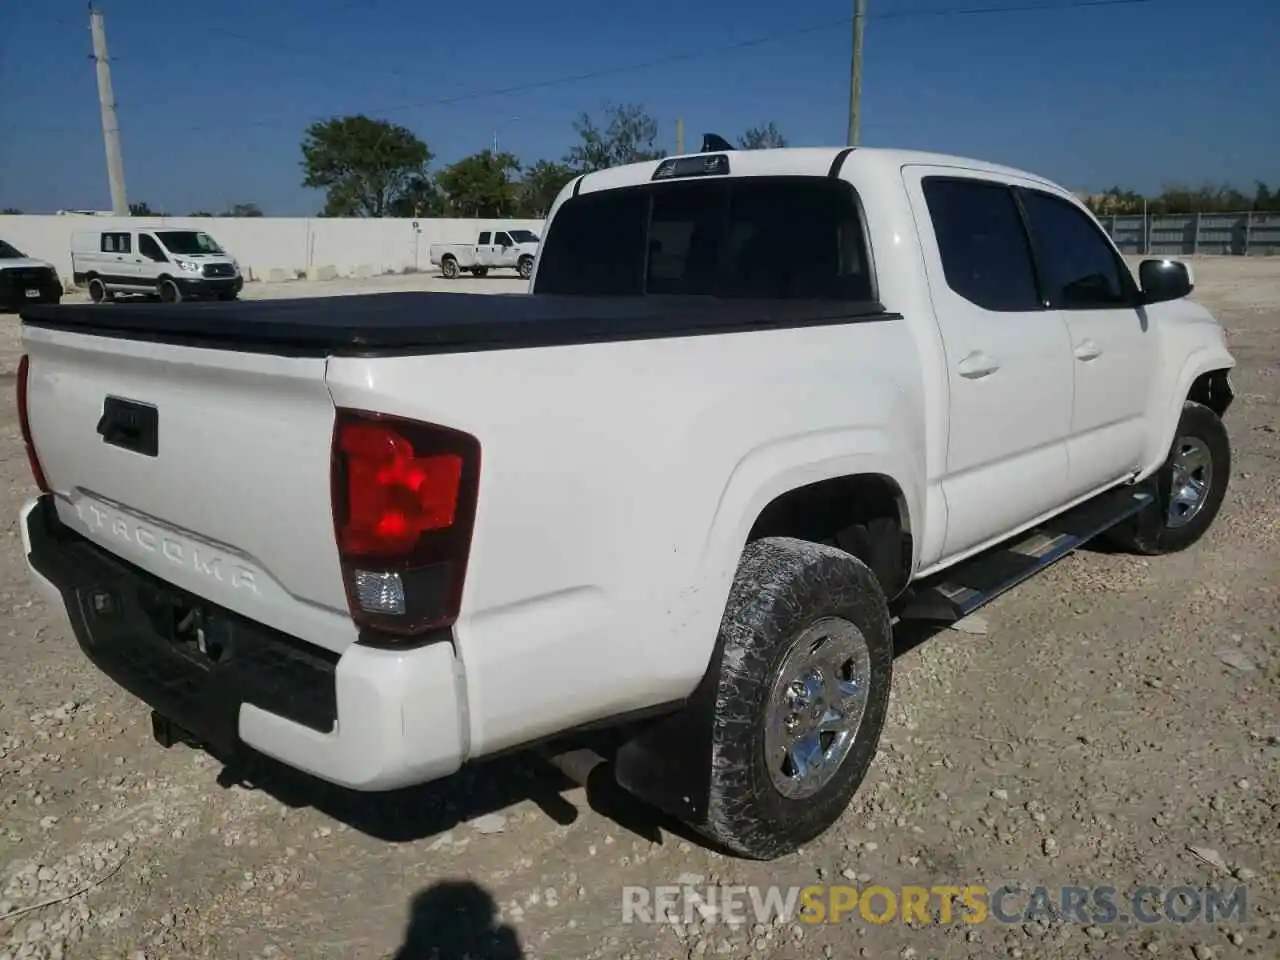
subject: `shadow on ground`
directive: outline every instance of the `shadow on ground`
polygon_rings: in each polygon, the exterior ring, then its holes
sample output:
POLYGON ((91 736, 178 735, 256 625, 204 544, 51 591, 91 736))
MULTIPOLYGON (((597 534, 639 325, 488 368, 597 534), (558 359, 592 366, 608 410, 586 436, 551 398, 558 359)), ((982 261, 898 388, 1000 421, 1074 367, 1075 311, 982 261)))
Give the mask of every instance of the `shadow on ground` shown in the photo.
MULTIPOLYGON (((581 812, 564 794, 576 785, 538 753, 521 751, 465 767, 454 776, 421 786, 379 793, 363 793, 338 788, 255 753, 228 764, 218 778, 221 786, 242 785, 262 790, 289 807, 312 807, 355 830, 385 842, 411 842, 435 836, 485 814, 499 812, 525 800, 534 802, 550 820, 564 827, 575 822, 581 812)), ((708 841, 680 822, 657 811, 618 786, 607 761, 594 768, 583 787, 588 807, 620 828, 650 842, 662 843, 665 833, 706 847, 708 841)), ((934 623, 900 623, 895 631, 895 656, 902 656, 946 628, 934 623)), ((610 755, 608 735, 584 740, 606 757, 610 755)))
POLYGON ((394 955, 394 960, 521 960, 525 955, 514 928, 498 922, 496 903, 486 890, 471 881, 446 881, 434 885, 417 895, 411 904, 409 924, 403 944, 394 955))

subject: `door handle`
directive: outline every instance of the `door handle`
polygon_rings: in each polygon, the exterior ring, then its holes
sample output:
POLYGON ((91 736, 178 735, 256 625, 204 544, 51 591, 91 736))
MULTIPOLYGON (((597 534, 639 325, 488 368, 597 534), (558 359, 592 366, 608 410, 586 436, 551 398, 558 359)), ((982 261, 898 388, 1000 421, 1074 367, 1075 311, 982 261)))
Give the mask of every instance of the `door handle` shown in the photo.
POLYGON ((981 351, 973 351, 957 364, 957 370, 960 376, 969 379, 979 379, 994 373, 1000 369, 1000 362, 981 351))
POLYGON ((1091 339, 1086 339, 1075 347, 1074 352, 1075 357, 1080 360, 1086 362, 1098 358, 1103 352, 1096 342, 1091 339))

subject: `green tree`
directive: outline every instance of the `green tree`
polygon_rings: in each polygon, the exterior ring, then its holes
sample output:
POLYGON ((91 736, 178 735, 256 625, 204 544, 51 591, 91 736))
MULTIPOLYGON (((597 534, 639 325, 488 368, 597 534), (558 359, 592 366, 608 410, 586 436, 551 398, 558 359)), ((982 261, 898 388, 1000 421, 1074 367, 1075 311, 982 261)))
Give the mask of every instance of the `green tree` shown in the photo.
POLYGON ((539 160, 526 171, 517 186, 517 208, 522 217, 541 218, 546 216, 560 191, 576 176, 575 171, 564 164, 551 161, 539 160))
POLYGON ((502 152, 496 154, 487 149, 462 159, 445 169, 436 177, 437 184, 446 196, 448 209, 452 215, 464 217, 497 217, 512 215, 516 204, 516 184, 512 176, 520 170, 520 163, 513 154, 502 152))
POLYGON ((581 142, 572 147, 564 159, 565 163, 577 173, 585 173, 636 162, 659 159, 667 154, 656 146, 659 125, 641 106, 632 104, 614 104, 607 101, 599 108, 603 118, 598 122, 585 112, 573 124, 581 142))
POLYGON ((263 212, 256 203, 248 202, 250 203, 238 203, 234 204, 226 211, 221 215, 227 217, 246 217, 251 218, 264 216, 263 212))
POLYGON ((193 218, 204 217, 208 217, 210 218, 214 216, 214 214, 210 212, 206 211, 193 211, 188 216, 193 218))
POLYGON ((304 186, 326 190, 325 216, 387 217, 396 202, 416 179, 425 177, 432 155, 427 145, 405 127, 359 114, 317 122, 308 127, 301 148, 303 156, 304 186))
POLYGON ((772 121, 763 126, 750 128, 740 137, 738 142, 741 149, 750 150, 788 147, 788 142, 772 121))
POLYGON ((2 210, 0 210, 0 214, 5 215, 21 215, 22 211, 15 207, 9 207, 2 210))
POLYGON ((435 182, 428 176, 419 176, 411 179, 406 185, 403 191, 391 205, 390 216, 405 218, 430 217, 438 217, 446 214, 446 206, 444 198, 435 182))
POLYGON ((129 204, 129 212, 131 216, 140 217, 165 217, 169 214, 159 211, 155 211, 150 208, 149 204, 144 201, 134 202, 129 204))

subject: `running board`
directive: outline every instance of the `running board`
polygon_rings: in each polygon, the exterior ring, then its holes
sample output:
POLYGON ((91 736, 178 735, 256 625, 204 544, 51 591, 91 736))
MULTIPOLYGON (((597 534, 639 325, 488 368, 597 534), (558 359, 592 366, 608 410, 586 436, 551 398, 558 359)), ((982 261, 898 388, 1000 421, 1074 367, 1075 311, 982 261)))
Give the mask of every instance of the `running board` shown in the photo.
POLYGON ((1135 514, 1154 500, 1149 490, 1127 485, 1106 492, 1001 545, 970 558, 924 581, 915 588, 899 616, 903 620, 926 620, 950 622, 967 616, 996 597, 1061 559, 1095 536, 1135 514))

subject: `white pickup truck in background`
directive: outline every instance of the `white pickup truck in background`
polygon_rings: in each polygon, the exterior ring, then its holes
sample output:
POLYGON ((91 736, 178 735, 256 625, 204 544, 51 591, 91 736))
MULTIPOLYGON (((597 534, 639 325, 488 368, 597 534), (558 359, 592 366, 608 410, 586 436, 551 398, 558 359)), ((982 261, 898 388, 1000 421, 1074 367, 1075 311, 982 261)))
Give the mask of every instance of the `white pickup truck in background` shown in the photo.
MULTIPOLYGON (((528 297, 416 293, 150 308, 33 307, 24 311, 18 409, 38 492, 21 511, 23 546, 37 586, 68 614, 79 647, 108 675, 151 705, 162 743, 179 729, 224 756, 248 747, 350 789, 383 790, 449 776, 466 762, 604 725, 616 735, 612 771, 624 786, 745 857, 774 858, 820 834, 840 817, 870 766, 885 718, 893 669, 893 618, 960 618, 1098 534, 1144 555, 1185 549, 1206 532, 1224 500, 1232 457, 1222 418, 1232 399, 1224 331, 1190 294, 1189 267, 1148 259, 1134 277, 1099 224, 1066 189, 1028 173, 958 157, 871 149, 807 148, 700 154, 631 165, 576 177, 553 205, 528 297)), ((1080 669, 1080 651, 1063 650, 1062 670, 1080 669)))
POLYGON ((439 267, 443 276, 449 279, 456 279, 462 270, 469 270, 475 277, 485 277, 490 269, 514 269, 522 279, 528 279, 532 274, 540 237, 525 228, 493 231, 480 231, 473 244, 451 243, 433 243, 429 249, 430 263, 439 267))

